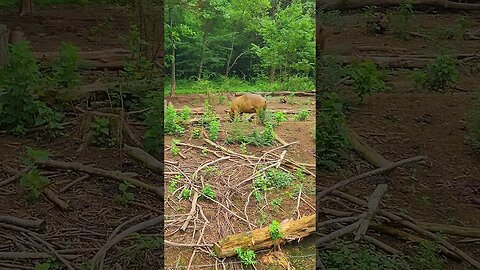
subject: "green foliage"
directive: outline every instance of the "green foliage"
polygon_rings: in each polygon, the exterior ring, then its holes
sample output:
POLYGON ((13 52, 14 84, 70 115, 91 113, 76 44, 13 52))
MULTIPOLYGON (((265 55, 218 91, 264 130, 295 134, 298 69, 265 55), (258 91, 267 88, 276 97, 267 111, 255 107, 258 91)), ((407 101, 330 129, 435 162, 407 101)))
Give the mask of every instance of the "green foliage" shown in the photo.
MULTIPOLYGON (((231 125, 231 129, 227 136, 226 141, 228 143, 236 143, 248 145, 252 144, 256 146, 269 146, 273 144, 275 140, 275 136, 273 128, 273 124, 270 122, 266 122, 263 132, 259 132, 256 128, 252 133, 248 134, 247 132, 252 129, 251 124, 247 121, 245 121, 239 118, 235 118, 231 125)), ((267 117, 264 118, 267 119, 267 117)))
POLYGON ((206 184, 202 191, 202 196, 200 197, 203 197, 211 199, 216 199, 216 194, 212 188, 209 184, 206 184))
POLYGON ((316 127, 316 141, 317 161, 316 159, 317 166, 329 169, 334 169, 338 166, 342 159, 342 154, 348 145, 345 135, 346 127, 346 117, 343 111, 342 103, 338 95, 334 93, 330 93, 327 98, 321 101, 321 109, 317 118, 316 127))
POLYGON ((46 125, 48 131, 54 135, 58 135, 58 131, 63 127, 59 124, 63 117, 63 114, 54 110, 38 99, 46 84, 46 79, 40 72, 38 64, 31 51, 29 43, 25 42, 20 42, 10 46, 10 56, 8 61, 5 66, 0 67, 0 127, 10 131, 17 135, 24 135, 27 128, 37 127, 46 125))
POLYGON ((218 118, 213 109, 211 105, 207 99, 204 102, 204 112, 199 122, 202 125, 205 127, 209 127, 210 123, 211 122, 217 120, 217 118, 218 118))
POLYGON ((433 35, 435 38, 442 39, 447 39, 451 40, 455 39, 458 40, 463 39, 463 38, 467 31, 468 27, 468 18, 465 16, 460 16, 462 17, 456 19, 454 23, 455 24, 445 25, 443 26, 438 28, 433 31, 433 35))
POLYGON ((300 112, 295 115, 295 120, 298 121, 304 121, 309 117, 309 113, 308 109, 304 108, 303 107, 300 112))
MULTIPOLYGON (((147 100, 147 105, 151 108, 146 112, 144 122, 147 127, 147 129, 144 135, 144 144, 147 151, 151 153, 163 149, 164 141, 164 123, 160 120, 163 119, 164 111, 164 104, 163 97, 161 92, 154 92, 149 94, 147 100)), ((172 125, 172 115, 169 119, 170 123, 168 124, 172 125)), ((173 125, 173 129, 177 126, 173 125)), ((168 121, 165 118, 164 121, 168 121)))
POLYGON ((190 198, 191 194, 191 190, 189 189, 183 189, 181 194, 183 199, 188 200, 190 198))
POLYGON ((115 146, 115 140, 112 136, 110 126, 110 122, 108 118, 104 117, 95 117, 94 121, 92 122, 90 127, 93 137, 93 141, 94 145, 101 147, 106 147, 111 148, 111 147, 115 146))
MULTIPOLYGON (((168 105, 165 112, 164 126, 165 134, 168 135, 174 135, 181 134, 184 132, 184 128, 182 127, 178 124, 179 118, 176 111, 174 106, 172 105, 168 105)), ((157 121, 159 120, 158 118, 157 121)))
POLYGON ((373 6, 367 6, 364 10, 364 12, 362 16, 363 17, 363 21, 368 33, 373 33, 377 34, 381 33, 381 29, 380 26, 377 21, 377 17, 375 13, 375 7, 373 6))
POLYGON ((277 220, 273 220, 269 227, 269 233, 272 240, 276 240, 284 237, 284 234, 280 231, 281 227, 279 222, 277 220))
POLYGON ((47 270, 62 269, 62 265, 57 259, 53 258, 48 258, 46 261, 40 264, 35 265, 35 270, 47 270))
POLYGON ((420 87, 432 91, 438 91, 442 92, 451 87, 458 82, 459 78, 459 73, 457 69, 457 60, 453 57, 449 55, 439 55, 433 62, 426 66, 425 70, 417 70, 412 73, 413 80, 416 87, 420 87))
POLYGON ((50 159, 50 155, 51 155, 48 151, 42 150, 36 150, 29 147, 26 147, 27 158, 23 162, 25 165, 34 167, 36 161, 42 161, 50 159))
POLYGON ((296 76, 287 76, 282 82, 282 88, 283 90, 295 92, 296 91, 307 91, 313 89, 315 89, 315 87, 313 79, 308 77, 295 75, 296 76))
POLYGON ((123 181, 125 182, 119 184, 119 188, 120 194, 116 195, 115 199, 119 202, 125 204, 126 204, 133 201, 134 199, 134 193, 129 191, 134 188, 134 185, 127 181, 123 181))
POLYGON ((355 93, 357 94, 361 101, 363 101, 364 96, 370 95, 373 92, 386 90, 385 80, 387 75, 386 71, 382 70, 379 71, 375 63, 368 61, 361 63, 357 64, 353 64, 351 68, 351 75, 353 80, 353 84, 352 86, 355 93))
POLYGON ((322 8, 318 9, 317 10, 317 15, 324 26, 341 26, 342 24, 342 16, 339 10, 326 10, 322 8))
POLYGON ((278 198, 274 199, 270 201, 270 205, 276 212, 280 213, 281 209, 280 206, 282 205, 283 201, 283 199, 281 198, 278 198))
POLYGON ((178 181, 182 178, 183 178, 183 175, 179 174, 174 177, 174 178, 170 180, 169 185, 169 192, 173 193, 177 188, 178 181))
POLYGON ((242 264, 247 265, 254 265, 256 262, 255 258, 256 256, 255 252, 252 250, 251 250, 239 248, 235 249, 235 253, 236 252, 238 257, 242 263, 242 264))
POLYGON ((272 123, 266 123, 265 126, 264 130, 262 134, 263 143, 267 145, 271 145, 273 144, 275 140, 275 136, 272 123))
POLYGON ((171 154, 174 156, 178 155, 180 152, 180 150, 178 146, 176 145, 181 142, 178 140, 173 139, 172 142, 170 150, 171 154))
POLYGON ((255 189, 262 191, 267 191, 273 188, 280 189, 289 186, 293 180, 293 176, 289 173, 279 169, 273 168, 265 171, 265 174, 257 177, 254 181, 253 185, 255 189))
POLYGON ((240 152, 245 155, 246 153, 247 155, 247 145, 245 143, 241 143, 240 146, 240 152))
POLYGON ((317 86, 321 93, 335 92, 340 84, 341 80, 346 76, 348 72, 340 63, 337 57, 329 55, 325 55, 318 61, 317 74, 317 86))
POLYGON ((55 81, 55 84, 63 88, 70 90, 80 85, 81 81, 82 82, 80 74, 81 69, 80 62, 80 58, 78 54, 78 48, 72 44, 68 43, 62 43, 60 51, 60 58, 56 61, 52 67, 52 75, 51 80, 55 81))
POLYGON ((285 113, 283 112, 277 112, 273 113, 273 118, 275 122, 275 125, 279 125, 281 122, 285 122, 289 120, 288 119, 285 113))
POLYGON ((313 3, 304 3, 296 1, 286 5, 284 9, 279 9, 272 17, 266 16, 260 19, 257 30, 264 42, 259 45, 253 43, 252 50, 261 60, 262 67, 271 69, 271 68, 293 72, 303 73, 305 75, 313 73, 315 66, 315 38, 314 34, 315 30, 314 9, 313 3))
POLYGON ((299 180, 300 181, 304 181, 305 179, 305 174, 304 176, 305 171, 303 169, 299 168, 297 168, 295 172, 295 179, 299 180))
POLYGON ((208 130, 209 128, 209 136, 210 140, 215 141, 217 140, 219 135, 220 129, 220 122, 218 119, 214 119, 209 122, 208 130))
POLYGON ((410 36, 409 32, 415 31, 414 25, 412 22, 414 18, 414 12, 413 5, 407 0, 402 3, 393 11, 388 13, 390 24, 394 34, 400 38, 407 40, 410 36))
POLYGON ((418 247, 416 256, 414 257, 414 261, 418 267, 419 270, 426 270, 432 269, 439 270, 446 269, 446 262, 444 258, 439 255, 439 251, 438 245, 432 242, 428 241, 420 242, 420 246, 418 247))
POLYGON ((189 107, 188 106, 184 106, 181 112, 180 113, 179 118, 184 121, 186 121, 190 120, 191 116, 191 111, 189 107))
MULTIPOLYGON (((321 251, 320 254, 322 261, 327 269, 345 269, 368 270, 374 269, 385 270, 406 270, 411 268, 406 261, 395 255, 387 255, 374 249, 371 245, 366 245, 366 244, 359 246, 349 242, 340 242, 336 245, 339 249, 330 249, 321 251)), ((428 269, 434 269, 433 267, 428 269)))
POLYGON ((192 131, 192 137, 196 139, 200 138, 201 136, 201 129, 197 128, 193 128, 192 131))
POLYGON ((42 189, 49 185, 50 184, 50 180, 46 177, 41 175, 39 171, 36 169, 34 169, 29 172, 25 174, 22 175, 20 179, 20 186, 27 189, 28 190, 27 199, 27 200, 31 202, 35 202, 40 198, 42 191, 42 189))

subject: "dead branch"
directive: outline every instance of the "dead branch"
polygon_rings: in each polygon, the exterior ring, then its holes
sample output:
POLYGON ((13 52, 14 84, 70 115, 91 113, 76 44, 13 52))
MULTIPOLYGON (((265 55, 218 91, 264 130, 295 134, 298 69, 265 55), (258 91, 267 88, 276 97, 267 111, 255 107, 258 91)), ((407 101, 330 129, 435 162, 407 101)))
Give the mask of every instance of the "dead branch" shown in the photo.
POLYGON ((159 161, 155 158, 142 149, 137 147, 133 147, 125 144, 123 147, 123 151, 132 158, 143 165, 144 166, 154 172, 159 176, 163 176, 164 168, 164 164, 159 161))
POLYGON ((8 216, 0 215, 0 223, 5 223, 14 225, 19 226, 24 228, 37 229, 43 230, 46 226, 46 224, 45 220, 39 219, 26 219, 10 216, 8 216))
POLYGON ((49 187, 45 187, 42 191, 50 201, 54 202, 57 205, 63 210, 65 211, 70 209, 69 205, 64 201, 57 196, 49 187))
MULTIPOLYGON (((24 251, 26 252, 0 252, 0 258, 3 259, 45 259, 50 258, 53 256, 51 254, 44 252, 28 252, 24 251)), ((69 259, 74 259, 80 256, 78 255, 62 255, 64 258, 69 259)))
POLYGON ((397 167, 414 162, 417 162, 426 159, 426 156, 417 156, 411 158, 392 163, 388 166, 376 169, 342 181, 328 188, 323 190, 317 194, 317 200, 321 199, 322 197, 339 188, 360 180, 374 175, 381 174, 388 172, 397 167))
POLYGON ((197 201, 199 196, 198 192, 194 192, 191 209, 184 223, 180 229, 183 231, 185 231, 189 223, 196 211, 197 201))
POLYGON ((133 178, 129 176, 124 173, 117 171, 110 171, 93 167, 91 166, 87 166, 77 162, 68 162, 52 160, 38 160, 36 163, 39 165, 47 167, 52 167, 79 171, 93 175, 109 178, 118 181, 122 183, 125 181, 129 182, 134 185, 156 193, 159 197, 163 199, 163 189, 160 187, 154 186, 133 178))
POLYGON ((21 177, 24 174, 28 173, 32 168, 31 167, 27 167, 18 172, 14 175, 0 182, 0 187, 4 186, 5 185, 9 184, 15 181, 21 177))
POLYGON ((213 251, 218 258, 223 258, 237 255, 235 249, 240 248, 247 248, 253 251, 267 248, 275 245, 279 245, 292 240, 303 238, 315 231, 315 215, 310 215, 297 220, 288 221, 280 223, 280 231, 285 237, 275 240, 271 240, 269 232, 269 227, 262 228, 251 231, 228 236, 214 244, 213 251))
POLYGON ((78 178, 71 182, 61 189, 60 189, 59 193, 63 193, 78 183, 87 179, 91 176, 87 174, 78 178))
POLYGON ((126 238, 133 233, 143 230, 150 227, 158 225, 163 222, 164 218, 163 215, 161 215, 146 221, 137 224, 125 230, 114 237, 110 240, 97 252, 92 260, 93 263, 92 270, 98 262, 99 258, 105 256, 109 249, 126 238))
POLYGON ((470 237, 480 237, 480 228, 473 228, 463 227, 451 225, 438 224, 434 223, 422 222, 417 222, 416 224, 421 228, 433 232, 445 233, 446 234, 459 236, 470 237))
POLYGON ((373 218, 375 214, 380 203, 380 201, 383 196, 386 192, 388 188, 388 184, 381 184, 376 187, 376 188, 373 193, 369 202, 368 203, 368 209, 365 216, 360 220, 360 223, 358 231, 356 232, 354 240, 357 241, 361 239, 364 236, 368 229, 369 224, 373 218))
POLYGON ((377 239, 367 235, 364 235, 363 238, 364 239, 368 242, 391 254, 401 255, 404 254, 400 251, 384 243, 377 239))
POLYGON ((391 161, 387 160, 374 149, 362 140, 358 134, 354 131, 350 129, 347 129, 346 136, 350 143, 353 149, 360 155, 377 168, 386 167, 391 164, 391 161))
POLYGON ((316 241, 318 247, 319 246, 324 245, 324 244, 334 240, 343 236, 351 233, 355 231, 358 227, 360 223, 358 221, 351 224, 322 237, 316 241))

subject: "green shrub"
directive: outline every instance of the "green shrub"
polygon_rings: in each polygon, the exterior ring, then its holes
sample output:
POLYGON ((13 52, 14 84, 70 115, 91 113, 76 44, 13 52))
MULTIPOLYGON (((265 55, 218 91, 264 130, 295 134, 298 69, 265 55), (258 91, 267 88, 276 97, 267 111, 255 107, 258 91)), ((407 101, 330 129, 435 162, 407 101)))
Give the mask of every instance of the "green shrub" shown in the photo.
POLYGON ((439 253, 440 251, 438 247, 435 243, 429 241, 425 241, 420 243, 420 245, 417 249, 417 253, 414 259, 415 264, 417 265, 419 270, 428 270, 432 269, 439 270, 446 269, 446 263, 445 259, 441 257, 439 253))
MULTIPOLYGON (((159 151, 164 148, 164 123, 160 120, 163 119, 164 113, 164 105, 163 96, 162 92, 158 91, 159 92, 153 92, 148 95, 145 103, 150 109, 145 113, 145 117, 144 122, 146 124, 147 128, 144 135, 144 142, 145 148, 148 152, 153 153, 159 151)), ((170 128, 174 129, 179 128, 174 125, 175 122, 172 123, 172 116, 174 120, 176 118, 171 115, 169 119, 170 123, 169 122, 170 128)), ((164 121, 168 121, 165 118, 164 121)))
POLYGON ((414 12, 413 5, 409 1, 405 1, 399 5, 393 12, 389 12, 388 17, 389 17, 390 25, 394 34, 400 38, 407 40, 410 36, 410 32, 415 31, 415 26, 412 22, 414 18, 414 12))
POLYGON ((351 74, 353 81, 352 87, 355 93, 357 94, 361 101, 363 101, 364 96, 370 95, 373 92, 386 90, 385 80, 387 75, 386 71, 379 71, 375 63, 369 61, 365 61, 365 62, 357 64, 353 64, 351 68, 351 74))
POLYGON ((93 137, 93 141, 94 145, 101 147, 106 147, 110 148, 114 146, 116 142, 114 138, 113 139, 113 134, 111 134, 110 123, 109 119, 105 117, 95 117, 94 121, 92 122, 90 127, 93 137))
POLYGON ((276 240, 284 237, 283 233, 281 231, 280 233, 281 226, 280 228, 280 224, 277 220, 273 220, 269 227, 269 233, 272 240, 276 240))
POLYGON ((125 182, 119 184, 119 188, 120 194, 116 195, 115 199, 119 202, 123 204, 126 204, 133 201, 134 199, 134 193, 129 191, 134 188, 134 185, 127 181, 123 181, 125 182))
POLYGON ((454 86, 458 81, 459 79, 459 73, 457 69, 457 61, 454 57, 447 55, 439 55, 433 62, 426 66, 425 70, 417 70, 412 73, 413 78, 415 87, 419 88, 423 88, 432 91, 438 91, 442 92, 449 88, 454 86))
POLYGON ((242 263, 242 264, 247 265, 254 265, 256 262, 255 258, 256 256, 255 252, 251 250, 239 248, 235 249, 236 252, 238 257, 242 263))
POLYGON ((209 136, 210 140, 215 141, 217 140, 220 132, 220 122, 218 119, 214 119, 209 122, 209 136))
POLYGON ((309 113, 308 109, 304 108, 300 110, 300 112, 295 115, 295 120, 298 121, 304 121, 308 118, 310 113, 309 113))
POLYGON ((342 104, 338 95, 332 92, 321 104, 321 109, 317 118, 316 127, 316 136, 317 166, 329 169, 337 168, 342 159, 342 154, 349 144, 345 136, 346 126, 346 117, 343 112, 342 104))
MULTIPOLYGON (((184 128, 179 125, 178 122, 179 117, 178 117, 174 106, 172 105, 168 105, 165 112, 164 126, 164 130, 166 135, 182 134, 184 132, 184 128)), ((158 118, 157 121, 159 120, 158 118)))
POLYGON ((213 200, 216 199, 216 194, 212 188, 209 184, 206 184, 202 191, 202 197, 208 198, 213 200))

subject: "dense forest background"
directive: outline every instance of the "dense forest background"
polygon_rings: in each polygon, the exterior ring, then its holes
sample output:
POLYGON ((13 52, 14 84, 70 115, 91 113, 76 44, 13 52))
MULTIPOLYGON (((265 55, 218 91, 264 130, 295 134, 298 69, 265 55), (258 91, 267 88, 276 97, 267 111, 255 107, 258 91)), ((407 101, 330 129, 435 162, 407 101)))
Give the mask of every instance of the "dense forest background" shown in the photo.
POLYGON ((266 91, 285 90, 302 91, 314 89, 315 59, 315 38, 314 2, 302 0, 200 0, 170 0, 165 2, 165 44, 166 92, 203 92, 211 90, 226 91, 266 91))

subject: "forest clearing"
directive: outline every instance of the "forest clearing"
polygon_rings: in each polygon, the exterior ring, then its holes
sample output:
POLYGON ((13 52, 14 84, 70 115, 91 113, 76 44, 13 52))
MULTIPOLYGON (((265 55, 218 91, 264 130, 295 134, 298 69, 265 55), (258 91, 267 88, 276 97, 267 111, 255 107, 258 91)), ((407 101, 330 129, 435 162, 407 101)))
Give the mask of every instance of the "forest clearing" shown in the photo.
POLYGON ((320 261, 317 266, 321 269, 372 269, 370 265, 376 265, 377 269, 480 269, 478 241, 480 222, 479 188, 480 168, 479 144, 480 140, 480 121, 479 78, 480 56, 478 52, 480 42, 478 0, 467 3, 406 1, 398 4, 386 1, 361 1, 360 6, 336 1, 324 1, 317 18, 324 27, 324 48, 317 74, 317 86, 326 98, 318 114, 317 130, 332 128, 332 132, 317 138, 317 164, 318 172, 317 201, 320 261), (333 151, 337 168, 332 172, 321 168, 330 158, 333 151), (345 124, 336 127, 323 120, 332 118, 345 124), (336 146, 322 153, 327 145, 336 146), (337 152, 347 153, 338 157, 337 152), (338 137, 339 132, 346 136, 338 137))

